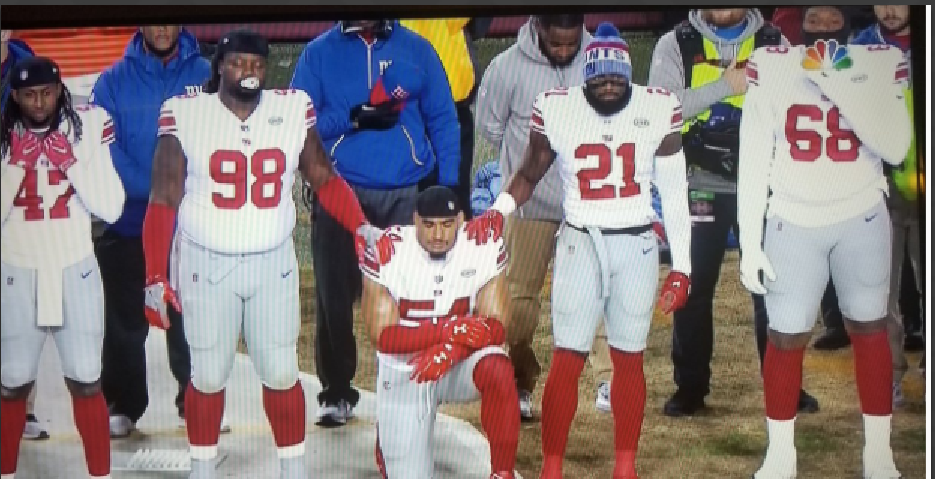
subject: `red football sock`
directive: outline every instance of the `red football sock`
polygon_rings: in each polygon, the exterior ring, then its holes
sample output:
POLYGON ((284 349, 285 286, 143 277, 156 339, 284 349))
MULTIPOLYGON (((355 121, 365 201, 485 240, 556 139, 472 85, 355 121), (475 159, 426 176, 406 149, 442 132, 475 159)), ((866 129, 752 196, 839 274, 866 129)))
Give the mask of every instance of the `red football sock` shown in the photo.
POLYGON ((865 415, 884 416, 892 414, 892 392, 893 376, 891 352, 886 331, 882 330, 871 334, 851 334, 857 385, 862 411, 865 415))
POLYGON ((0 399, 0 474, 6 475, 16 473, 19 449, 26 422, 27 396, 25 395, 20 399, 12 400, 0 399))
POLYGON ((298 445, 304 442, 306 431, 306 405, 304 391, 298 380, 292 388, 282 391, 272 390, 264 386, 263 391, 263 405, 271 427, 277 447, 284 448, 298 445))
POLYGON ((625 352, 610 348, 610 353, 614 368, 610 396, 615 428, 615 440, 616 462, 614 473, 614 477, 635 477, 635 462, 644 414, 646 398, 646 387, 643 366, 643 352, 625 352))
POLYGON ((185 417, 189 442, 193 446, 215 446, 219 443, 220 429, 225 406, 225 393, 223 389, 215 393, 207 394, 197 391, 190 381, 185 396, 185 417))
POLYGON ((111 464, 111 455, 109 431, 109 414, 103 393, 99 392, 91 396, 83 396, 72 394, 74 420, 83 444, 89 474, 94 477, 101 477, 110 474, 111 464))
POLYGON ((515 385, 512 364, 506 355, 494 354, 485 357, 479 361, 473 372, 473 378, 481 397, 481 422, 489 442, 492 472, 514 471, 520 422, 518 408, 518 395, 515 385))
POLYGON ((556 348, 553 353, 553 358, 545 386, 542 408, 542 445, 544 458, 543 473, 549 473, 560 472, 564 454, 566 449, 569 430, 577 409, 578 401, 578 381, 586 359, 584 354, 556 348))
POLYGON ((783 421, 794 419, 797 415, 798 403, 801 388, 804 351, 804 347, 791 350, 783 350, 775 347, 772 341, 768 341, 764 360, 763 371, 764 397, 767 417, 774 420, 783 421))

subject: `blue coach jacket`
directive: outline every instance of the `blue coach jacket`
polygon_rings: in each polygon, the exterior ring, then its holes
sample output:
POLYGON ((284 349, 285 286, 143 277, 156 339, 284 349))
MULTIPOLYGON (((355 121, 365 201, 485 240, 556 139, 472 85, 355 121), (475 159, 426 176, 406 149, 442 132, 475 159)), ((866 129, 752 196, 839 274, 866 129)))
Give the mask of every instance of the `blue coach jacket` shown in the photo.
POLYGON ((93 90, 91 102, 104 108, 113 117, 117 131, 116 140, 111 146, 113 162, 128 195, 123 213, 116 223, 107 227, 121 236, 141 236, 143 223, 150 195, 152 162, 157 142, 157 122, 163 102, 171 97, 199 90, 211 73, 210 63, 201 54, 197 41, 193 35, 183 29, 180 35, 178 55, 166 64, 145 52, 142 35, 138 32, 127 46, 124 58, 102 73, 93 90))
POLYGON ((357 34, 344 34, 339 24, 310 42, 299 57, 291 86, 306 91, 313 100, 318 117, 317 128, 326 149, 336 162, 335 168, 350 184, 370 189, 394 189, 413 185, 430 173, 437 160, 439 167, 439 183, 449 186, 457 186, 460 157, 460 130, 453 98, 444 68, 433 46, 424 38, 400 25, 397 20, 387 38, 377 40, 371 47, 357 34), (350 108, 368 101, 371 89, 381 74, 394 60, 416 65, 424 70, 426 80, 422 93, 407 100, 397 125, 386 131, 351 131, 350 108))

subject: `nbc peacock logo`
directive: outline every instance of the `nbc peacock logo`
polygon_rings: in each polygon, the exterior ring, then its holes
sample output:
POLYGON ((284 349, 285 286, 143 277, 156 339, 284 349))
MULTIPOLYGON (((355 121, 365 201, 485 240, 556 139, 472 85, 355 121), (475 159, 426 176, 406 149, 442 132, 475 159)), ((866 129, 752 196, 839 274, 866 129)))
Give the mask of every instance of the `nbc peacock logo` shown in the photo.
POLYGON ((839 70, 843 70, 852 67, 852 61, 848 53, 847 46, 838 44, 836 40, 819 40, 812 46, 808 47, 805 57, 802 62, 802 66, 807 70, 826 70, 830 69, 839 70))

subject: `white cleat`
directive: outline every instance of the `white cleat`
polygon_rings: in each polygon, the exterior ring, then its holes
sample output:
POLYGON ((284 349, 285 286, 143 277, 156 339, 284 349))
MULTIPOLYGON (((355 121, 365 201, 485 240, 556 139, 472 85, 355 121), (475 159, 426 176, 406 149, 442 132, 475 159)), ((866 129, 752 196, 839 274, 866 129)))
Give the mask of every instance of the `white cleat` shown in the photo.
POLYGON ((795 479, 797 476, 797 454, 794 448, 782 450, 768 448, 765 458, 761 467, 753 476, 754 479, 795 479))
POLYGON ((532 410, 532 396, 530 392, 523 390, 518 391, 519 399, 519 404, 520 416, 522 421, 530 421, 534 419, 534 416, 532 410))
POLYGON ((596 395, 595 406, 597 410, 606 413, 612 412, 612 406, 610 400, 610 382, 606 381, 602 381, 598 386, 596 395))
POLYGON ((124 415, 113 415, 109 417, 109 432, 111 438, 127 438, 136 428, 136 424, 128 417, 124 415))
POLYGON ((893 456, 892 449, 888 448, 887 449, 875 448, 872 450, 864 447, 863 456, 863 463, 864 479, 899 479, 903 477, 896 468, 893 456))

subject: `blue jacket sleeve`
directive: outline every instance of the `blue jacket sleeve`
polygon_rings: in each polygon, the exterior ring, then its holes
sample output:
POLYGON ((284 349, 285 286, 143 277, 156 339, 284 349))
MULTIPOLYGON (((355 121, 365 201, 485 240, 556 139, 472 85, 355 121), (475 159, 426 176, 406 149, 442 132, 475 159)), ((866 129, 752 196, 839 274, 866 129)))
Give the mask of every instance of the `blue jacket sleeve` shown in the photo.
POLYGON ((456 186, 459 182, 459 166, 461 161, 460 140, 460 127, 453 97, 446 73, 440 59, 431 44, 426 41, 422 43, 424 49, 422 66, 426 73, 426 89, 420 99, 419 105, 431 143, 436 154, 439 170, 439 182, 446 186, 456 186))
POLYGON ((312 50, 313 44, 309 42, 298 59, 290 87, 304 91, 311 97, 317 116, 317 130, 322 140, 326 141, 334 139, 351 130, 350 112, 326 102, 322 89, 322 78, 319 70, 320 62, 313 58, 312 50))
POLYGON ((127 152, 124 146, 124 140, 119 133, 122 129, 118 119, 116 100, 113 95, 113 90, 110 83, 112 75, 109 70, 101 74, 96 82, 92 92, 91 102, 101 107, 109 113, 114 120, 118 133, 116 140, 109 145, 114 166, 122 181, 128 199, 141 200, 149 200, 151 184, 151 167, 149 161, 139 161, 127 152))

